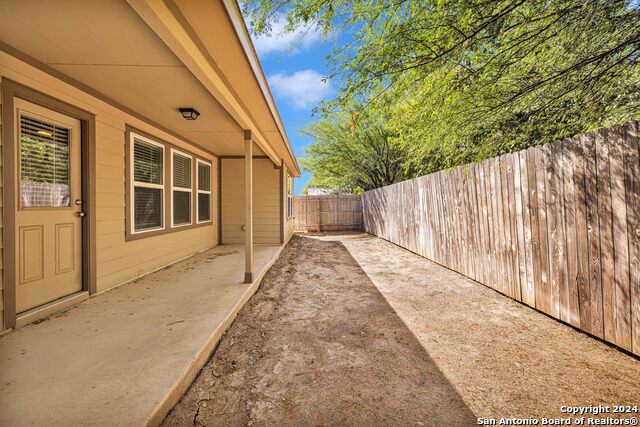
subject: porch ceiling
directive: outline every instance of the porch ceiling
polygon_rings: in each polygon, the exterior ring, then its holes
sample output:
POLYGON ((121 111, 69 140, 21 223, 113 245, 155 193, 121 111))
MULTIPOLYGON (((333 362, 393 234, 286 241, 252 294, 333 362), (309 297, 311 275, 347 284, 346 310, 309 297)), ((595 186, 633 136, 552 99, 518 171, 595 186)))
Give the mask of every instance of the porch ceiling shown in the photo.
MULTIPOLYGON (((44 2, 39 0, 0 1, 0 38, 4 43, 144 117, 217 154, 224 155, 241 155, 243 151, 243 132, 237 122, 154 32, 133 8, 123 0, 82 1, 78 0, 61 0, 44 2), (178 111, 178 107, 195 107, 202 115, 195 121, 185 121, 178 111)), ((266 122, 263 117, 260 126, 265 126, 264 131, 273 133, 274 127, 266 122)), ((248 65, 237 63, 238 69, 248 69, 248 65)), ((257 155, 265 153, 258 148, 257 155)))

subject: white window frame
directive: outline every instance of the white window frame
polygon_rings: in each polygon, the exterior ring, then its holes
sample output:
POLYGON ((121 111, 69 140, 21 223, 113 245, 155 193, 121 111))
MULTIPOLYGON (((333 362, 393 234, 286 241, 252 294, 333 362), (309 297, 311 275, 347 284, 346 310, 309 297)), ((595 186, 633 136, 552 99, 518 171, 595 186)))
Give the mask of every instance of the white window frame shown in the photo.
POLYGON ((171 147, 170 168, 170 202, 171 228, 179 228, 193 225, 194 221, 193 202, 194 174, 194 168, 193 155, 187 153, 171 147), (173 172, 173 157, 175 153, 189 158, 191 163, 191 188, 179 187, 174 187, 173 172), (190 222, 182 224, 174 224, 174 189, 190 193, 189 205, 191 213, 190 218, 190 222))
POLYGON ((287 218, 290 219, 294 217, 294 198, 293 200, 294 186, 293 177, 287 173, 287 218), (289 193, 289 189, 291 189, 291 193, 289 193))
POLYGON ((129 157, 130 190, 129 193, 130 215, 130 234, 135 235, 147 233, 165 229, 165 201, 166 165, 165 156, 166 154, 165 145, 152 140, 131 131, 129 145, 130 150, 129 157), (134 147, 136 138, 144 142, 162 149, 162 170, 163 168, 162 184, 154 184, 135 181, 134 158, 134 147), (161 226, 142 230, 135 230, 135 187, 141 187, 161 190, 161 226))
POLYGON ((196 171, 195 175, 197 180, 196 185, 196 210, 195 214, 196 216, 196 223, 199 224, 209 223, 213 221, 212 208, 212 193, 211 189, 213 188, 213 173, 212 164, 203 160, 198 158, 196 161, 196 171), (199 187, 199 168, 200 164, 202 164, 209 167, 210 173, 210 182, 209 184, 210 190, 201 190, 199 187), (199 194, 209 194, 209 219, 207 220, 200 221, 199 214, 199 194))

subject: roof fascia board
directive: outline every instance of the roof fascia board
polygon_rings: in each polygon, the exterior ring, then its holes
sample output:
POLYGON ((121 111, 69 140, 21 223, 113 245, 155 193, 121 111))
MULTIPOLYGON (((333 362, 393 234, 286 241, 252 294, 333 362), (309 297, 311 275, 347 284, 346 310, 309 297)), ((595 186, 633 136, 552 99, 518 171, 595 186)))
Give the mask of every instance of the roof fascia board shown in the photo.
POLYGON ((291 157, 293 165, 296 169, 298 174, 300 174, 300 170, 295 156, 293 152, 284 126, 274 101, 272 94, 268 85, 244 20, 239 6, 236 0, 222 0, 225 8, 243 48, 246 56, 252 68, 254 74, 273 117, 286 145, 288 151, 291 157))
POLYGON ((280 165, 280 159, 248 112, 244 108, 224 79, 222 73, 217 67, 199 48, 197 44, 163 0, 127 0, 129 4, 156 34, 173 52, 187 68, 218 101, 241 127, 252 131, 254 141, 276 165, 280 165))

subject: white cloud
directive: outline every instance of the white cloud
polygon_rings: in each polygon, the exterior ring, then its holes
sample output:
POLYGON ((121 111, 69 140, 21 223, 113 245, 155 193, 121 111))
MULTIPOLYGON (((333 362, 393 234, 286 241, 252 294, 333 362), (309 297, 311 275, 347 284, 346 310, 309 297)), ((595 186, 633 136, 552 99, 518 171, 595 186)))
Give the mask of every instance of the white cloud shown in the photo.
POLYGON ((308 27, 302 28, 298 28, 293 32, 285 32, 284 30, 286 23, 284 16, 279 16, 272 25, 270 34, 263 34, 253 39, 254 46, 258 54, 262 56, 272 52, 283 52, 288 51, 295 52, 297 47, 301 47, 307 48, 320 39, 320 32, 318 27, 314 24, 308 27))
POLYGON ((315 105, 334 91, 329 80, 323 82, 323 76, 314 70, 302 70, 289 75, 281 73, 270 75, 267 79, 270 86, 277 97, 285 98, 291 102, 295 108, 302 109, 309 108, 315 105))

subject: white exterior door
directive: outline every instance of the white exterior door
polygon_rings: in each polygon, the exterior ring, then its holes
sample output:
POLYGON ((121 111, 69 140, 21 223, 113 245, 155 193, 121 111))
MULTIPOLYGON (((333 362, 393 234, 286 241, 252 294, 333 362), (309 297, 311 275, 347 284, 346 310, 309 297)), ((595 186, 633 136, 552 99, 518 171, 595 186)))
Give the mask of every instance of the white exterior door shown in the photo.
POLYGON ((81 122, 76 119, 16 98, 15 102, 17 167, 16 172, 16 243, 15 248, 16 312, 20 313, 82 290, 82 255, 81 144, 81 122))

